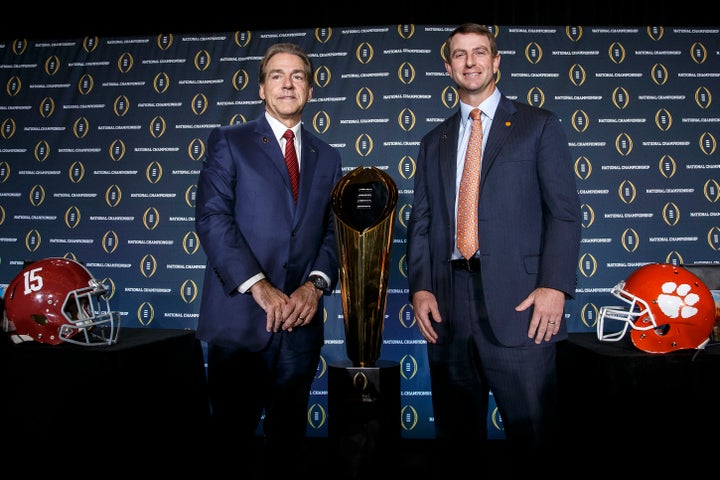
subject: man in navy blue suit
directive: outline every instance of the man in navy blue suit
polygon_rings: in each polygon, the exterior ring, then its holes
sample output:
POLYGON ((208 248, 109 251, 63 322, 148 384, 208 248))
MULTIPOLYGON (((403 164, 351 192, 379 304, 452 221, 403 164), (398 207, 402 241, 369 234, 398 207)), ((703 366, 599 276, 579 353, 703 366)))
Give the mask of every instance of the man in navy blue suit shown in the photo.
POLYGON ((269 46, 259 66, 259 95, 266 107, 263 115, 247 123, 213 128, 208 138, 208 152, 197 182, 196 229, 207 258, 197 333, 198 339, 207 342, 208 385, 217 458, 224 458, 236 472, 256 463, 256 454, 263 453, 274 470, 283 466, 292 472, 294 456, 303 451, 307 425, 307 407, 324 340, 323 295, 330 295, 338 281, 338 258, 330 193, 341 177, 341 160, 339 152, 302 127, 301 118, 305 106, 312 96, 313 66, 307 54, 295 44, 281 43, 269 46), (287 141, 283 134, 292 129, 299 165, 299 184, 295 200, 284 155, 287 141), (267 452, 253 452, 261 420, 267 452))
POLYGON ((491 390, 500 414, 507 444, 519 464, 533 465, 526 455, 547 452, 552 446, 556 408, 556 342, 568 337, 563 317, 565 301, 574 295, 581 233, 580 208, 568 142, 558 117, 549 111, 513 101, 501 94, 494 81, 501 60, 494 34, 483 25, 463 24, 451 32, 443 47, 446 71, 457 86, 461 108, 422 137, 414 180, 414 200, 407 233, 407 258, 409 290, 417 324, 427 342, 436 435, 448 456, 444 468, 476 466, 487 440, 488 395, 491 390), (456 202, 470 130, 469 112, 476 107, 481 110, 484 136, 477 214, 479 249, 468 259, 460 256, 456 243, 456 202))

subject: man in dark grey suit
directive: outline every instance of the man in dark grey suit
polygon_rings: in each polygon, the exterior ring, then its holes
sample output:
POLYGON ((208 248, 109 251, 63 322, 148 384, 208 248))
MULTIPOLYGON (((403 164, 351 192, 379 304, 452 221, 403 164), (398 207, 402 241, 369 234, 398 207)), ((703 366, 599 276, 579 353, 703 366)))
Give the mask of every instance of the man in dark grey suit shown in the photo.
POLYGON ((331 294, 338 279, 338 258, 330 193, 341 177, 340 153, 302 127, 301 115, 312 94, 313 69, 308 55, 295 44, 283 43, 270 46, 260 63, 259 94, 265 105, 265 113, 251 122, 212 129, 208 141, 208 153, 199 175, 196 208, 196 229, 207 258, 197 334, 208 346, 208 385, 212 412, 213 436, 218 458, 226 460, 235 473, 257 462, 253 449, 256 431, 262 419, 268 466, 293 474, 295 456, 302 452, 307 428, 307 406, 324 339, 323 296, 331 294), (293 141, 299 162, 299 186, 295 200, 284 153, 286 144, 293 141), (283 137, 289 129, 294 133, 295 140, 283 137))
POLYGON ((498 407, 508 447, 526 465, 525 455, 542 453, 552 446, 556 404, 556 342, 568 337, 563 315, 565 301, 574 295, 581 233, 580 206, 567 139, 558 117, 551 112, 508 99, 497 89, 495 78, 500 62, 495 35, 486 27, 475 24, 463 24, 452 32, 443 47, 446 70, 457 86, 461 108, 424 136, 419 149, 414 186, 414 200, 407 233, 407 254, 409 289, 417 325, 427 341, 436 435, 450 456, 445 467, 475 465, 487 439, 488 394, 491 390, 498 407), (469 259, 460 256, 456 243, 456 202, 470 129, 469 112, 477 106, 481 111, 484 136, 477 215, 479 248, 469 259))

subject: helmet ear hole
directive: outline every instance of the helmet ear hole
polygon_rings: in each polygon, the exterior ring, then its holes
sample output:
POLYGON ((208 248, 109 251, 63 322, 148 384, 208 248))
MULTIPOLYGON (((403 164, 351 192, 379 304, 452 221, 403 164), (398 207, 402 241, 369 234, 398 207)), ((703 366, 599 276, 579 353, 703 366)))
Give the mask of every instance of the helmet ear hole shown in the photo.
POLYGON ((654 332, 658 335, 664 336, 668 333, 670 329, 670 325, 668 324, 663 324, 665 325, 661 325, 654 329, 654 332))

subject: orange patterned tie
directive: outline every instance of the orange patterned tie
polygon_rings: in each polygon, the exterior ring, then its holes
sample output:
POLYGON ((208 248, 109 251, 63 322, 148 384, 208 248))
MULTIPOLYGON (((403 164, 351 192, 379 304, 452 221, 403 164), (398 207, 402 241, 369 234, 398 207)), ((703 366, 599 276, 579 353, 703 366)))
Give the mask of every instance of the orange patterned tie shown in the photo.
POLYGON ((472 127, 467 149, 462 177, 459 189, 457 221, 457 242, 458 250, 467 260, 474 255, 479 246, 477 233, 478 229, 478 206, 480 171, 483 133, 482 132, 481 111, 476 108, 471 111, 472 127))
POLYGON ((294 144, 294 132, 289 128, 283 135, 286 140, 285 155, 285 159, 289 174, 294 200, 297 201, 298 189, 299 171, 298 160, 294 144))

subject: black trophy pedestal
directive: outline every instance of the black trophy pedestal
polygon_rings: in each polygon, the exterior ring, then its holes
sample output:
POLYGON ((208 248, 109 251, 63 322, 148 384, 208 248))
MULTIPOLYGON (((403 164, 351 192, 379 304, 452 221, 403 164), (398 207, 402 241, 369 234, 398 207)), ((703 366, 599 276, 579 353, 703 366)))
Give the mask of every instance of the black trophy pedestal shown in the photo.
POLYGON ((401 435, 400 400, 400 372, 398 363, 380 360, 374 367, 356 367, 349 361, 329 365, 328 384, 328 433, 334 466, 344 474, 338 478, 351 479, 378 478, 388 473, 388 458, 396 453, 401 435))

